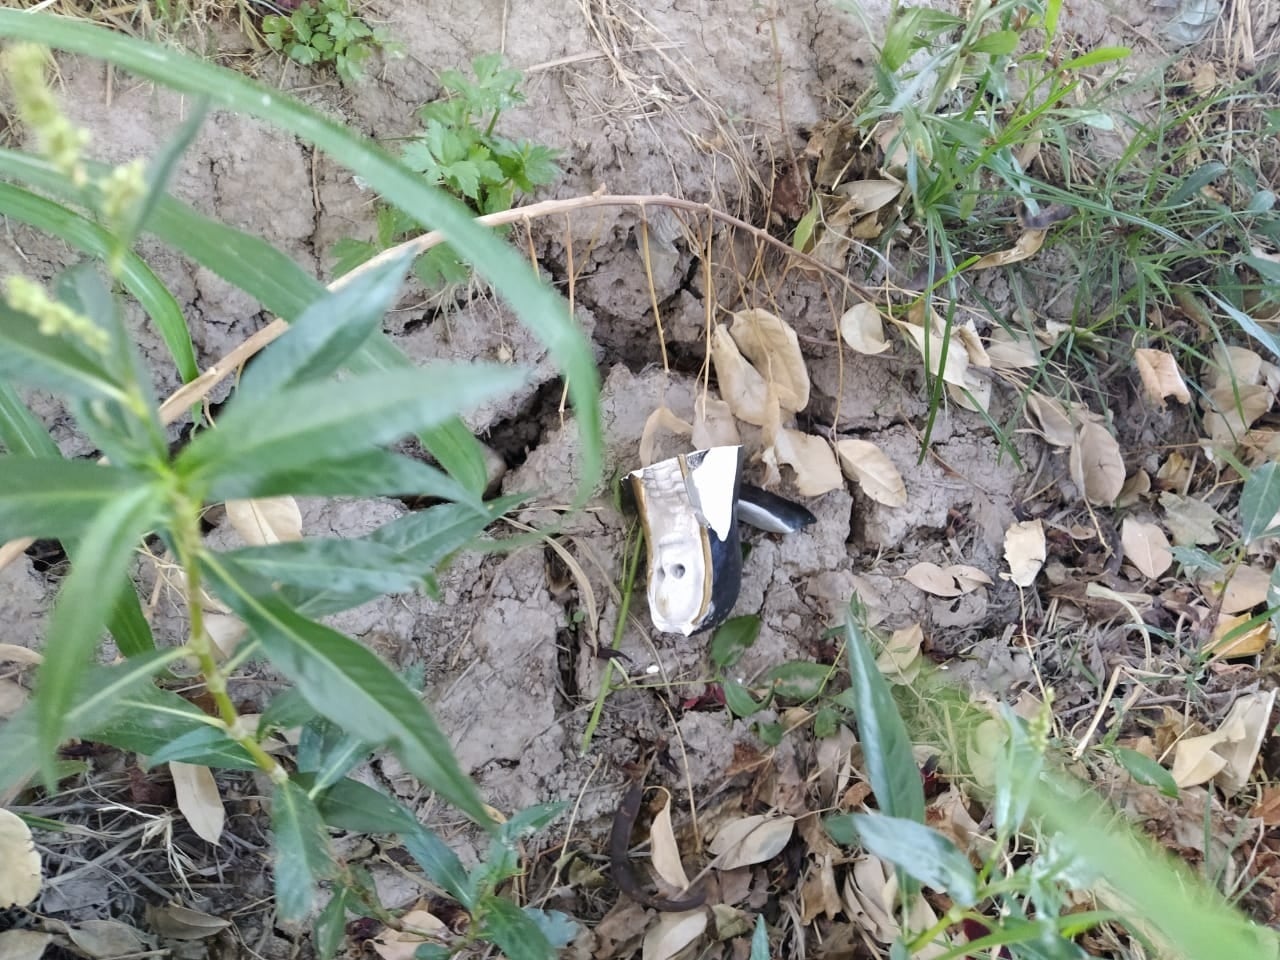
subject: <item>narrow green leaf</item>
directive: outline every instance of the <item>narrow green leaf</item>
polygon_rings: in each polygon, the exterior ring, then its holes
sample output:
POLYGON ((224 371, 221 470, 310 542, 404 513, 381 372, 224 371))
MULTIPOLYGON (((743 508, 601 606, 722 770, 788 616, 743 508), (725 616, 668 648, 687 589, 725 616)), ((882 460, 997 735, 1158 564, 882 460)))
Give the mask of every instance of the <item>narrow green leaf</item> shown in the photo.
POLYGON ((1126 59, 1132 54, 1132 49, 1124 46, 1109 46, 1096 48, 1080 56, 1067 60, 1061 64, 1060 70, 1078 70, 1104 63, 1126 59))
POLYGON ((124 569, 143 534, 150 528, 156 518, 160 493, 150 486, 139 486, 109 502, 89 525, 79 546, 77 559, 60 592, 53 613, 39 671, 36 702, 39 721, 39 740, 44 764, 51 765, 66 728, 66 717, 107 619, 116 602, 118 589, 122 586, 124 569))
POLYGON ((337 459, 316 461, 294 467, 278 469, 265 477, 246 475, 219 478, 211 495, 218 500, 284 495, 331 496, 365 496, 410 495, 456 501, 467 504, 476 512, 484 512, 486 508, 478 496, 437 468, 389 451, 374 449, 337 459))
MULTIPOLYGON (((315 801, 318 810, 325 823, 334 828, 362 834, 410 834, 418 828, 417 818, 402 804, 373 787, 345 777, 320 792, 315 801)), ((310 791, 309 776, 300 774, 295 777, 300 786, 310 791)))
MULTIPOLYGON (((90 667, 65 718, 67 736, 81 736, 98 724, 108 722, 118 714, 128 710, 128 697, 140 688, 152 690, 152 678, 182 655, 180 650, 172 649, 134 658, 125 663, 109 667, 90 667)), ((38 727, 35 705, 29 703, 0 727, 0 792, 24 783, 34 775, 40 762, 40 752, 37 739, 38 727)))
MULTIPOLYGON (((154 650, 155 644, 150 625, 143 612, 136 588, 127 574, 122 580, 117 599, 107 623, 108 628, 121 654, 127 657, 132 657, 154 650)), ((78 546, 63 542, 73 565, 78 554, 78 546)))
POLYGON ((342 161, 383 197, 419 222, 431 224, 447 233, 450 244, 510 303, 520 318, 542 341, 564 373, 579 421, 582 440, 580 496, 586 498, 602 476, 603 452, 599 402, 599 378, 590 344, 568 315, 563 299, 538 280, 522 256, 488 231, 474 223, 467 208, 388 155, 381 148, 275 90, 257 84, 241 74, 178 52, 79 21, 17 11, 0 10, 0 37, 17 37, 100 58, 171 88, 209 96, 222 106, 263 119, 304 139, 342 161))
POLYGON ((1117 760, 1137 783, 1157 788, 1161 794, 1174 799, 1179 797, 1179 788, 1170 771, 1152 759, 1132 749, 1117 746, 1112 750, 1117 760))
POLYGON ((8 382, 0 381, 0 443, 8 453, 15 456, 48 457, 60 457, 59 450, 44 426, 28 409, 12 386, 8 382))
POLYGON ((328 590, 340 594, 361 592, 376 596, 384 594, 413 592, 420 586, 430 569, 402 556, 389 546, 367 539, 308 538, 303 540, 234 550, 225 554, 226 559, 242 569, 267 580, 316 591, 328 590))
POLYGON ((211 724, 211 718, 196 706, 175 693, 152 686, 144 686, 123 697, 106 718, 92 718, 78 735, 84 739, 108 744, 149 758, 162 757, 174 741, 183 740, 184 757, 170 757, 217 768, 252 770, 257 766, 246 751, 211 724))
MULTIPOLYGON (((180 761, 214 767, 225 767, 224 758, 234 758, 234 769, 254 769, 256 765, 245 750, 227 735, 222 728, 204 723, 180 735, 175 735, 171 727, 165 742, 152 752, 141 751, 146 758, 146 765, 148 769, 170 761, 180 761)), ((104 737, 103 742, 113 742, 104 737)), ((117 729, 117 740, 121 731, 117 729)))
POLYGON ((982 53, 999 56, 1006 56, 1012 53, 1016 49, 1020 39, 1019 32, 1012 30, 993 31, 980 37, 967 48, 969 53, 982 53))
POLYGON ((135 471, 83 461, 71 461, 56 457, 11 456, 0 456, 0 542, 22 537, 71 538, 82 533, 105 507, 148 483, 146 477, 135 471))
POLYGON ((270 345, 248 368, 240 381, 237 394, 241 403, 269 403, 272 395, 279 390, 326 378, 340 368, 380 326, 384 314, 394 305, 408 267, 408 257, 402 257, 381 265, 359 276, 338 290, 313 302, 279 339, 270 345))
POLYGON ((366 648, 338 632, 302 617, 277 596, 260 596, 214 557, 208 563, 218 595, 246 622, 270 660, 293 681, 319 713, 371 744, 389 744, 405 765, 422 782, 484 826, 492 828, 492 822, 470 779, 462 772, 443 733, 413 691, 395 673, 366 648))
MULTIPOLYGON (((143 308, 168 348, 182 379, 187 382, 199 374, 186 321, 176 300, 143 259, 127 251, 120 259, 120 282, 143 308)), ((0 214, 28 224, 57 237, 76 249, 104 260, 110 256, 115 240, 104 228, 59 204, 10 184, 0 183, 0 214)))
POLYGON ((756 923, 752 938, 750 951, 749 960, 770 960, 770 952, 767 929, 763 914, 758 914, 756 923))
POLYGON ((275 875, 276 909, 281 918, 287 921, 300 921, 306 918, 313 905, 318 881, 332 875, 334 862, 323 820, 305 790, 291 780, 277 785, 273 793, 271 817, 275 854, 275 875))
POLYGON ((345 883, 339 882, 334 885, 331 898, 315 921, 313 941, 316 952, 321 960, 332 960, 341 946, 346 936, 346 916, 348 909, 357 906, 359 902, 358 893, 345 883))
POLYGON ((296 688, 288 687, 277 693, 260 716, 257 731, 260 738, 270 731, 277 730, 287 730, 294 727, 300 727, 316 718, 317 713, 296 688))
POLYGON ((539 926, 517 906, 507 899, 491 894, 480 903, 478 911, 482 918, 484 934, 511 960, 549 960, 555 956, 555 950, 539 926))
POLYGON ((199 434, 177 457, 177 467, 189 476, 208 479, 218 491, 217 481, 269 476, 280 470, 295 471, 301 466, 319 460, 332 460, 401 438, 410 433, 440 423, 457 412, 512 389, 524 380, 524 372, 497 365, 439 365, 419 369, 351 377, 339 384, 311 383, 278 392, 269 405, 241 404, 234 399, 219 420, 218 429, 199 434))
POLYGON ((992 817, 999 836, 1002 840, 1010 838, 1025 820, 1038 780, 1045 766, 1045 755, 1030 741, 1025 722, 1003 704, 1001 712, 1007 726, 1008 738, 996 759, 995 797, 992 806, 992 817))
POLYGON ((1280 464, 1268 462, 1252 471, 1246 480, 1240 495, 1239 508, 1242 527, 1241 538, 1245 544, 1250 544, 1270 531, 1280 510, 1280 464))
POLYGON ((830 832, 833 821, 840 825, 837 839, 848 837, 848 830, 856 832, 864 847, 878 857, 896 865, 924 885, 946 892, 961 906, 968 907, 976 903, 978 896, 978 878, 966 856, 945 836, 919 822, 885 815, 847 814, 830 817, 825 821, 830 832))
POLYGON ((724 670, 736 664, 742 656, 755 642, 759 634, 761 621, 758 615, 747 615, 727 619, 715 632, 710 647, 711 664, 720 670, 724 670))
POLYGON ((875 656, 869 646, 866 632, 861 625, 861 603, 854 597, 844 629, 850 667, 851 687, 854 694, 854 714, 872 788, 881 811, 890 816, 923 823, 925 806, 922 783, 905 725, 893 700, 889 686, 878 669, 875 656))
POLYGON ((107 371, 101 357, 91 354, 87 348, 66 336, 51 336, 40 332, 35 318, 12 309, 4 298, 0 296, 0 377, 87 399, 120 399, 124 392, 107 371))
POLYGON ((791 700, 806 701, 819 695, 833 674, 835 668, 816 663, 802 661, 776 665, 767 672, 766 677, 773 687, 773 691, 776 696, 791 700))
POLYGON ((470 878, 458 857, 434 832, 424 825, 418 823, 417 828, 406 832, 402 839, 405 849, 424 871, 428 878, 445 890, 468 910, 473 910, 475 905, 470 878))

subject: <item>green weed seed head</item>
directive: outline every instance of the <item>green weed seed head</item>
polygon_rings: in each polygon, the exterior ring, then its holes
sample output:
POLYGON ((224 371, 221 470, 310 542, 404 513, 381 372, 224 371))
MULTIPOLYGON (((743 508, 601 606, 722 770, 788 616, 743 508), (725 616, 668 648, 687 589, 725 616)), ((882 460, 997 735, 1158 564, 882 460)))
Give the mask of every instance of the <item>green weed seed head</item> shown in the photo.
POLYGON ((144 196, 146 191, 145 164, 141 159, 136 159, 128 163, 114 168, 98 183, 101 194, 101 210, 102 216, 108 227, 114 230, 126 221, 135 204, 144 196))
POLYGON ((1048 687, 1045 691, 1045 699, 1037 712, 1028 724, 1028 739, 1035 750, 1041 754, 1045 753, 1054 721, 1052 707, 1054 700, 1054 694, 1052 689, 1048 687))
POLYGON ((6 277, 5 294, 6 301, 12 309, 30 315, 37 320, 39 333, 49 337, 65 335, 82 343, 93 352, 103 356, 109 348, 109 334, 87 317, 73 310, 66 305, 51 298, 43 286, 20 275, 6 277))
POLYGON ((45 79, 45 68, 48 56, 46 48, 33 44, 14 44, 3 56, 3 67, 13 90, 18 114, 35 135, 42 154, 78 187, 83 187, 88 179, 82 160, 83 151, 89 140, 88 132, 73 125, 62 113, 45 79))

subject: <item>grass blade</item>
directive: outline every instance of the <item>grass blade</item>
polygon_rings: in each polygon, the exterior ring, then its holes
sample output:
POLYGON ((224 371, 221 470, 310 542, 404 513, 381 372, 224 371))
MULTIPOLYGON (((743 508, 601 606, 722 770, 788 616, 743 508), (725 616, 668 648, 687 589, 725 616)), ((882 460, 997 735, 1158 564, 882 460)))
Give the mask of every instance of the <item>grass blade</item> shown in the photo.
POLYGON ((189 56, 83 22, 10 10, 0 10, 0 37, 19 38, 102 59, 173 89, 210 96, 212 101, 230 109, 262 119, 296 135, 338 159, 395 206, 418 221, 445 231, 451 247, 466 260, 506 299, 523 323, 544 343, 566 377, 583 439, 579 498, 585 499, 603 475, 603 445, 599 406, 599 379, 589 342, 573 322, 561 297, 537 279, 527 262, 491 232, 475 224, 465 206, 425 181, 376 145, 275 90, 261 86, 242 75, 189 56))

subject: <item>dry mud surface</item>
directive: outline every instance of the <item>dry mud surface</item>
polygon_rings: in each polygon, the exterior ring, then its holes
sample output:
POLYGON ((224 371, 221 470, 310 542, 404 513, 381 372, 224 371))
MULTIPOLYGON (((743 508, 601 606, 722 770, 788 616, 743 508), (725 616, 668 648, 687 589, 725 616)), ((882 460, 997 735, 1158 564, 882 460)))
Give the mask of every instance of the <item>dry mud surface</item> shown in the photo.
MULTIPOLYGON (((805 421, 873 441, 891 457, 906 481, 909 505, 893 510, 843 488, 807 502, 819 522, 792 537, 752 533, 737 614, 759 613, 762 636, 735 670, 748 677, 779 662, 823 658, 823 634, 857 589, 886 628, 923 623, 935 658, 1010 700, 1033 680, 1026 654, 1009 646, 1006 627, 1020 616, 1018 590, 998 577, 1003 530, 1025 514, 1027 494, 1070 485, 1065 460, 1030 437, 1014 436, 1024 470, 1002 453, 980 416, 952 407, 933 428, 931 456, 919 458, 926 404, 919 362, 901 347, 886 357, 839 356, 834 320, 851 300, 775 258, 749 271, 755 246, 727 229, 716 233, 709 272, 689 231, 674 216, 653 209, 644 230, 634 209, 600 208, 533 224, 525 237, 546 276, 568 295, 596 346, 604 387, 608 476, 635 468, 644 420, 661 403, 690 420, 704 354, 706 317, 758 305, 786 318, 802 337, 815 390, 805 421), (957 600, 931 598, 899 577, 920 560, 978 565, 995 583, 957 600), (663 373, 653 310, 655 297, 673 369, 663 373)), ((326 74, 248 56, 237 34, 215 25, 209 37, 221 62, 245 67, 368 134, 389 141, 414 130, 416 108, 438 94, 437 73, 498 49, 527 74, 528 103, 508 115, 507 132, 561 148, 564 175, 540 197, 572 197, 591 193, 670 194, 705 203, 763 226, 772 171, 837 100, 850 101, 868 81, 870 50, 856 21, 823 0, 783 5, 773 17, 757 5, 704 0, 658 0, 638 5, 534 0, 380 3, 364 5, 407 49, 364 83, 344 88, 326 74)), ((626 523, 602 492, 588 509, 566 520, 558 539, 586 576, 581 583, 551 548, 528 545, 507 554, 459 556, 440 577, 441 597, 385 597, 333 620, 392 662, 425 667, 426 696, 488 802, 505 812, 555 799, 577 799, 578 844, 597 843, 625 783, 624 767, 655 742, 670 741, 673 766, 659 776, 679 793, 692 782, 699 801, 723 787, 738 748, 756 743, 748 724, 689 709, 710 676, 705 639, 654 635, 640 602, 622 636, 634 688, 610 695, 589 756, 577 749, 605 665, 592 648, 614 636, 626 523)), ((372 235, 372 199, 334 159, 252 120, 214 112, 185 158, 173 192, 205 213, 267 239, 326 279, 334 240, 372 235)), ((387 329, 413 357, 510 358, 537 371, 527 391, 470 419, 510 465, 502 489, 536 494, 537 506, 520 517, 534 525, 557 519, 576 481, 577 437, 546 353, 501 305, 476 292, 443 315, 416 290, 387 318, 387 329)), ((62 58, 60 92, 75 120, 92 131, 94 155, 115 162, 156 153, 186 114, 184 99, 84 59, 62 58)), ((151 242, 141 249, 184 307, 204 367, 270 321, 256 302, 151 242)), ((8 641, 36 645, 59 570, 27 558, 0 572, 0 617, 8 641)), ((188 903, 213 912, 242 909, 245 895, 267 890, 245 841, 215 855, 217 864, 175 825, 208 881, 188 903)), ((1090 3, 1068 4, 1069 25, 1083 47, 1138 42, 1149 12, 1090 3)), ((304 503, 305 535, 356 535, 409 509, 402 502, 304 503)), ((47 277, 73 259, 70 250, 12 223, 0 251, 0 271, 47 277)), ((419 893, 395 867, 370 861, 389 907, 412 902, 419 893)), ((162 395, 178 385, 158 338, 133 317, 162 395)), ((68 455, 91 453, 52 400, 36 403, 68 455)), ((268 956, 288 953, 265 919, 246 914, 242 938, 268 956)), ((412 801, 418 790, 388 758, 362 773, 412 801)), ((91 911, 102 893, 56 884, 64 911, 91 911)), ((252 782, 229 782, 229 804, 248 818, 256 809, 252 782)), ((582 917, 599 908, 571 893, 558 905, 582 917)), ((133 903, 137 886, 124 877, 106 899, 133 903)), ((1010 291, 993 278, 986 296, 1008 300, 1010 291)), ((868 21, 878 31, 886 12, 872 4, 868 21)), ((1047 681, 1065 664, 1041 663, 1047 681)), ((1055 290, 1034 291, 1054 310, 1055 290)), ((175 628, 159 610, 158 630, 175 628)), ((995 395, 996 416, 1011 398, 995 395)))

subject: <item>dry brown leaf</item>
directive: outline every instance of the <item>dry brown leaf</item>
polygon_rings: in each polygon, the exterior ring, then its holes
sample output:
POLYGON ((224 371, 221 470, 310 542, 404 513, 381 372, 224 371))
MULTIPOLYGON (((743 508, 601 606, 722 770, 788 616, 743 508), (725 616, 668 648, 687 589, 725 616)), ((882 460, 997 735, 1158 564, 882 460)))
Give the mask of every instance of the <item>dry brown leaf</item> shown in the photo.
POLYGON ((1250 810, 1248 815, 1252 818, 1260 818, 1266 827, 1271 827, 1280 824, 1280 786, 1264 786, 1262 790, 1259 799, 1250 810))
POLYGON ((914 625, 894 631, 885 644, 876 661, 878 669, 891 683, 910 686, 917 678, 923 666, 920 652, 924 637, 922 628, 918 623, 914 625))
POLYGON ((839 323, 842 338, 848 346, 857 352, 866 355, 877 355, 889 349, 890 344, 886 341, 882 317, 878 308, 873 303, 863 302, 855 305, 842 316, 839 323))
POLYGON ((659 812, 654 816, 650 831, 651 853, 651 863, 658 876, 671 887, 677 890, 686 890, 690 884, 683 867, 671 819, 671 798, 668 792, 659 812))
POLYGON ((195 833, 211 844, 218 844, 225 821, 225 810, 213 774, 207 766, 171 761, 169 766, 175 789, 177 806, 195 833))
POLYGON ((203 619, 206 631, 221 657, 226 658, 233 654, 240 641, 247 634, 247 626, 242 620, 231 614, 215 612, 206 612, 203 619))
POLYGON ((0 932, 0 960, 39 960, 52 939, 52 934, 22 929, 12 929, 0 932))
POLYGON ((784 410, 795 413, 808 405, 810 390, 809 376, 795 331, 782 319, 761 309, 747 309, 735 313, 729 332, 747 361, 754 367, 764 380, 776 388, 778 401, 784 410))
POLYGON ((832 855, 827 853, 811 861, 809 870, 801 887, 802 921, 806 927, 820 914, 825 914, 828 920, 835 920, 843 908, 835 878, 832 855))
POLYGON ((708 916, 705 908, 692 911, 660 914, 656 923, 646 931, 642 946, 642 960, 670 960, 701 936, 707 928, 708 916))
POLYGON ((68 928, 67 934, 81 954, 95 960, 107 960, 142 953, 146 948, 141 932, 128 924, 113 920, 89 919, 68 928))
POLYGON ((25 822, 11 811, 0 808, 0 910, 12 907, 25 907, 35 899, 42 886, 42 866, 40 854, 35 848, 30 830, 25 822))
POLYGON ((967 386, 966 374, 969 363, 969 356, 963 345, 954 337, 947 339, 935 332, 927 331, 919 324, 895 321, 896 325, 906 334, 923 359, 925 356, 927 343, 928 356, 927 361, 929 373, 935 376, 941 376, 945 382, 961 386, 967 386), (944 357, 944 344, 946 348, 944 357))
POLYGON ((1042 523, 1039 519, 1014 523, 1006 531, 1004 543, 1005 559, 1010 568, 1010 575, 1001 574, 1020 587, 1030 587, 1043 565, 1047 555, 1047 545, 1042 523))
POLYGON ((984 836, 980 826, 969 813, 963 793, 955 787, 951 787, 946 792, 930 803, 926 811, 926 823, 946 836, 963 852, 969 852, 976 841, 984 836))
POLYGON ((712 398, 702 393, 695 402, 695 417, 692 429, 691 442, 694 449, 699 450, 719 446, 734 446, 741 442, 739 431, 731 409, 723 400, 712 398))
POLYGON ((972 366, 988 369, 993 365, 989 355, 971 320, 953 323, 952 328, 953 335, 964 347, 972 366))
POLYGON ((268 545, 281 542, 302 540, 300 510, 294 498, 286 496, 244 500, 232 500, 226 502, 226 511, 228 519, 244 541, 251 546, 268 545))
POLYGON ((1202 652, 1221 659, 1229 659, 1254 656, 1266 649, 1272 644, 1274 637, 1274 627, 1268 619, 1247 630, 1235 632, 1252 618, 1246 614, 1232 615, 1224 613, 1220 615, 1212 635, 1204 647, 1202 652))
POLYGON ((1034 368, 1040 365, 1040 348, 1035 340, 1024 335, 1014 334, 1000 326, 994 326, 985 349, 991 365, 994 369, 1005 370, 1034 368))
POLYGON ((1231 388, 1237 385, 1256 385, 1262 382, 1262 357, 1251 349, 1235 346, 1229 346, 1224 349, 1219 345, 1213 349, 1213 374, 1209 383, 1210 389, 1231 388))
POLYGON ((42 655, 37 651, 18 645, 6 643, 0 643, 0 662, 11 662, 23 665, 39 665, 43 659, 42 655))
POLYGON ((773 817, 762 815, 753 815, 728 822, 721 827, 709 845, 709 850, 716 858, 714 867, 724 870, 764 862, 773 858, 785 847, 793 832, 795 819, 792 815, 773 817))
POLYGON ((1165 522, 1176 545, 1183 546, 1209 545, 1217 543, 1220 539, 1215 527, 1224 520, 1212 506, 1200 499, 1183 496, 1168 491, 1161 493, 1159 501, 1165 512, 1165 522))
POLYGON ((1174 357, 1168 351, 1145 348, 1137 348, 1134 353, 1135 364, 1148 398, 1160 409, 1165 409, 1165 397, 1172 397, 1182 404, 1188 404, 1191 398, 1189 390, 1182 376, 1174 357))
POLYGON ((964 409, 979 413, 984 413, 989 409, 992 393, 992 384, 989 378, 976 374, 971 368, 965 371, 965 382, 963 386, 947 383, 947 390, 952 400, 964 409))
POLYGON ((1032 391, 1026 395, 1025 415, 1033 430, 1053 446, 1070 447, 1075 443, 1075 430, 1073 422, 1063 405, 1055 399, 1032 391))
POLYGON ((712 337, 711 354, 722 398, 739 420, 758 426, 764 426, 769 418, 770 407, 777 407, 777 401, 769 389, 769 385, 757 370, 746 359, 724 325, 716 325, 712 337))
POLYGON ((1159 489, 1172 491, 1185 489, 1190 479, 1192 466, 1192 462, 1178 450, 1171 452, 1158 469, 1155 478, 1155 484, 1159 489))
POLYGON ((767 464, 785 463, 794 470, 797 491, 804 497, 816 497, 843 486, 844 480, 830 445, 825 439, 790 429, 782 429, 774 438, 772 446, 763 453, 762 458, 767 464))
POLYGON ((1151 490, 1151 478, 1145 469, 1139 469, 1127 479, 1116 501, 1117 508, 1123 508, 1132 506, 1140 502, 1151 490))
POLYGON ((1226 614, 1236 614, 1251 610, 1267 602, 1271 579, 1269 574, 1254 567, 1243 566, 1236 569, 1224 589, 1221 578, 1212 578, 1202 582, 1202 587, 1215 598, 1220 595, 1222 599, 1220 610, 1226 614))
POLYGON ((170 903, 157 906, 148 904, 146 914, 148 926, 157 934, 168 939, 187 940, 198 940, 207 938, 230 926, 231 922, 224 918, 218 917, 174 903, 170 903))
POLYGON ((953 576, 962 593, 970 593, 982 586, 994 584, 992 578, 982 570, 973 566, 962 564, 952 564, 945 568, 945 572, 953 576))
POLYGON ((385 928, 369 941, 376 953, 384 960, 412 960, 418 947, 430 940, 431 935, 448 933, 447 928, 442 921, 425 909, 417 908, 405 914, 400 921, 403 929, 399 930, 385 928))
POLYGON ((1181 788, 1213 781, 1229 797, 1237 794, 1249 780, 1263 740, 1270 727, 1269 718, 1278 692, 1274 689, 1268 692, 1253 692, 1239 697, 1218 729, 1205 735, 1183 739, 1176 745, 1172 776, 1181 788))
POLYGON ((1126 517, 1122 523, 1121 538, 1126 558, 1145 576, 1151 579, 1158 579, 1172 564, 1173 558, 1168 541, 1162 529, 1154 524, 1137 521, 1131 517, 1126 517))
POLYGON ((893 202, 902 193, 903 185, 899 181, 890 179, 879 179, 848 182, 841 184, 836 192, 844 195, 854 202, 857 210, 861 213, 871 213, 893 202))
POLYGON ((901 507, 907 504, 907 492, 902 476, 889 457, 873 443, 858 439, 844 439, 836 442, 841 467, 846 476, 857 483, 866 495, 877 502, 890 507, 901 507))
POLYGON ((972 265, 969 270, 981 270, 1013 264, 1030 258, 1040 251, 1047 234, 1047 230, 1026 230, 1020 236, 1013 247, 985 255, 972 265))
POLYGON ((953 575, 932 562, 921 561, 909 568, 903 576, 906 580, 925 592, 940 597, 959 597, 962 592, 953 575))
POLYGON ((651 466, 657 459, 666 459, 656 455, 659 434, 663 431, 680 436, 691 436, 693 427, 664 405, 655 409, 646 420, 642 433, 639 448, 641 467, 651 466))
POLYGON ((1096 505, 1112 505, 1119 495, 1125 481, 1125 469, 1119 443, 1103 425, 1092 421, 1085 421, 1076 426, 1075 439, 1070 452, 1070 466, 1072 479, 1084 498, 1096 505))
MULTIPOLYGON (((856 859, 845 879, 844 901, 850 917, 857 925, 882 943, 891 943, 899 937, 902 931, 897 919, 898 908, 897 901, 898 890, 897 873, 892 866, 873 856, 856 859)), ((917 894, 907 912, 907 925, 914 930, 926 930, 935 926, 938 919, 923 897, 917 894)), ((946 945, 935 942, 914 949, 912 956, 921 960, 930 960, 947 952, 946 945)))
POLYGON ((1213 750, 1223 741, 1219 734, 1213 733, 1200 736, 1185 738, 1177 743, 1172 771, 1172 776, 1178 787, 1183 788, 1208 783, 1226 766, 1226 760, 1213 750))

